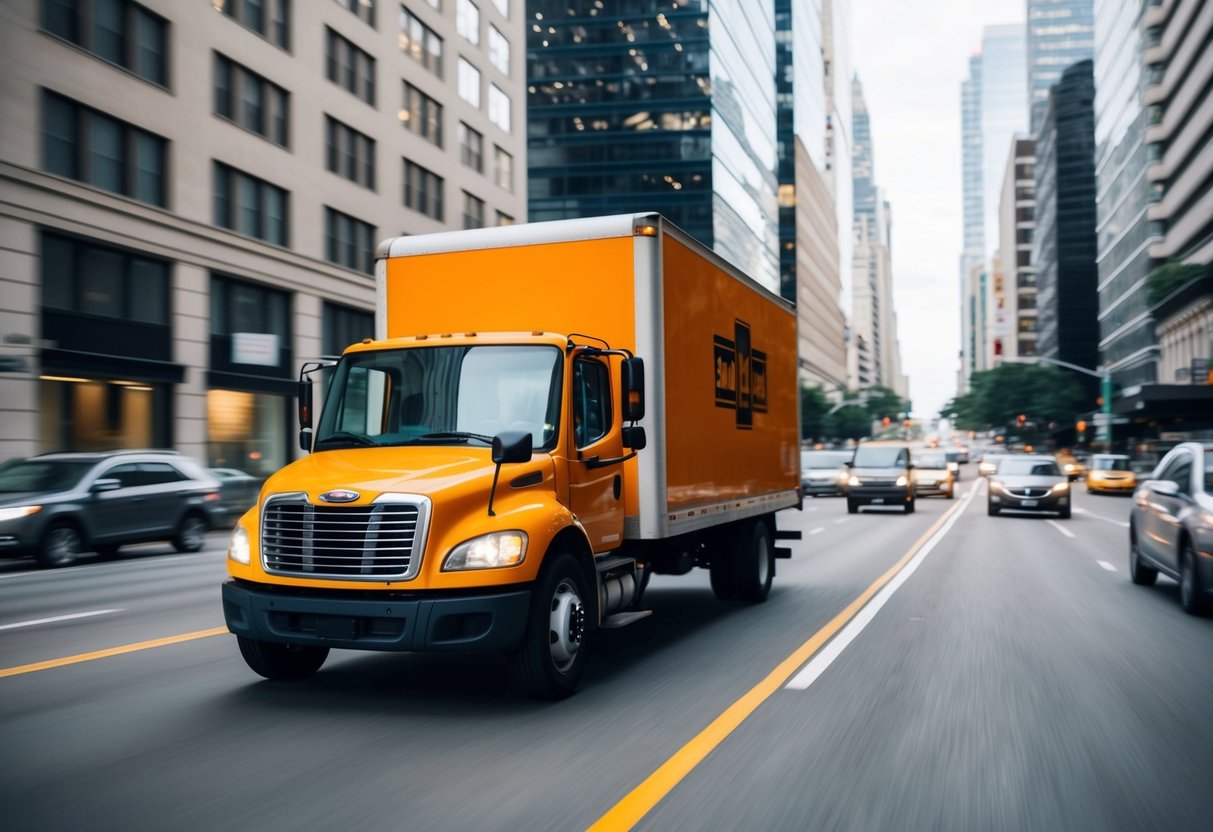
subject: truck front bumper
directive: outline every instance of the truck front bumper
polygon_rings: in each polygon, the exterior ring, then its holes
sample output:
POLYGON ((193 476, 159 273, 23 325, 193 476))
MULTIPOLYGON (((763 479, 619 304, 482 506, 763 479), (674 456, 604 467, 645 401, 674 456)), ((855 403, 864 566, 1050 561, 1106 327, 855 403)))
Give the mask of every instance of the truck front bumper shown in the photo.
POLYGON ((303 591, 231 580, 222 585, 223 608, 228 629, 234 634, 259 641, 363 650, 410 652, 511 650, 520 643, 527 621, 531 594, 529 590, 484 594, 459 595, 416 593, 379 599, 365 597, 370 593, 345 593, 321 590, 303 591))

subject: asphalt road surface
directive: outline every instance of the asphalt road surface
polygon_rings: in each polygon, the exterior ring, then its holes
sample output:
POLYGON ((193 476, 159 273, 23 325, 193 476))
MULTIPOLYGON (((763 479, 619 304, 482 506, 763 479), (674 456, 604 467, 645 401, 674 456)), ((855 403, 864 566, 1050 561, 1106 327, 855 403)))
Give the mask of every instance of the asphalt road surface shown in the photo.
POLYGON ((1211 829, 1213 820, 1213 621, 1182 614, 1174 582, 1135 588, 1127 578, 1128 499, 1077 494, 1072 520, 985 515, 984 492, 968 468, 958 500, 921 500, 916 515, 872 509, 850 517, 840 499, 820 499, 780 516, 781 527, 804 531, 791 561, 781 561, 770 600, 757 606, 715 600, 705 572, 653 578, 646 600, 654 616, 598 637, 582 690, 562 703, 533 702, 513 687, 502 658, 335 652, 318 675, 303 683, 268 683, 248 670, 224 627, 219 601, 225 539, 215 534, 204 553, 183 556, 153 545, 59 571, 40 571, 22 561, 0 561, 0 801, 4 830, 580 830, 584 829, 753 830, 1211 829))

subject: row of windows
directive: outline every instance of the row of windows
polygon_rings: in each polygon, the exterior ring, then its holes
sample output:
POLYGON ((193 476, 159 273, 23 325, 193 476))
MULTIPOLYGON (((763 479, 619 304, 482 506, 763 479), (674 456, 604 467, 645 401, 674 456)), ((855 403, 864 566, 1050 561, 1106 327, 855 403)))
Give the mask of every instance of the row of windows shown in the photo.
POLYGON ((283 147, 289 146, 289 92, 219 53, 215 53, 214 108, 215 113, 250 131, 258 134, 283 147))
POLYGON ((104 60, 124 68, 153 83, 167 87, 169 82, 167 60, 168 22, 132 0, 44 0, 42 7, 42 24, 44 29, 77 45, 104 60))
POLYGON ((326 116, 326 166, 328 170, 369 189, 375 190, 375 141, 368 136, 338 121, 330 116, 326 116))

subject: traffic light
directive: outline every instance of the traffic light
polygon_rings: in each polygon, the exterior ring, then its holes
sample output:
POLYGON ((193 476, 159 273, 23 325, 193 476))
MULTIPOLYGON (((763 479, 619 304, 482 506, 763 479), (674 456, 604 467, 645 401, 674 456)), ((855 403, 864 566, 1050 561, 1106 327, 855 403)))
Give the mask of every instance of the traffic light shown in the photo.
POLYGON ((1024 427, 1026 420, 1026 414, 1019 414, 1016 418, 1016 427, 1020 428, 1024 427))
POLYGON ((890 425, 891 421, 890 417, 886 416, 882 418, 882 426, 887 427, 890 425))
POLYGON ((1076 426, 1079 433, 1085 433, 1087 427, 1087 423, 1083 420, 1078 421, 1076 426))

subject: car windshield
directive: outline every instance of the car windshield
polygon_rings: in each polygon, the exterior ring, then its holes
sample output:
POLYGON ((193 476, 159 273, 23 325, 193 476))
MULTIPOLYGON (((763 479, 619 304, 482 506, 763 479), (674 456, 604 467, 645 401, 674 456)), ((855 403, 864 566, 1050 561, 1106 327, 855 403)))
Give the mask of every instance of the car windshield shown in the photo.
POLYGON ((850 454, 843 452, 811 451, 801 453, 801 468, 824 469, 838 468, 844 465, 850 454))
POLYGON ((323 450, 346 447, 480 443, 486 446, 502 431, 530 431, 536 449, 550 449, 555 446, 559 417, 562 361, 560 351, 552 346, 515 346, 428 347, 351 353, 342 358, 331 382, 317 433, 315 449, 323 450))
POLYGON ((1091 468, 1095 470, 1112 471, 1131 471, 1129 458, 1110 456, 1100 456, 1098 455, 1092 458, 1091 468))
POLYGON ((915 463, 919 468, 932 469, 942 469, 946 467, 947 459, 944 454, 936 453, 920 453, 915 456, 915 463))
POLYGON ((61 491, 70 489, 77 485, 86 472, 93 467, 94 462, 51 460, 13 460, 0 466, 0 493, 12 493, 42 491, 61 491))
POLYGON ((1006 458, 1000 462, 997 473, 1004 476, 1061 476, 1061 471, 1055 462, 1050 460, 1006 458))
POLYGON ((908 462, 908 451, 904 448, 893 446, 861 446, 856 449, 853 460, 853 466, 859 468, 881 468, 904 467, 908 462))

